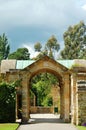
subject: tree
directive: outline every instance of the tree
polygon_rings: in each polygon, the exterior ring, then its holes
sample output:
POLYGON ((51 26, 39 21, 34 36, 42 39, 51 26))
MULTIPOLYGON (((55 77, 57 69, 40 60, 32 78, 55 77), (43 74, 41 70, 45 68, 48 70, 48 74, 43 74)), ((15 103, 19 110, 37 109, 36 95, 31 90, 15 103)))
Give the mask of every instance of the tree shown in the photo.
POLYGON ((7 37, 6 36, 4 32, 3 35, 0 36, 0 63, 1 61, 2 60, 7 58, 10 51, 10 48, 7 37))
POLYGON ((36 51, 40 52, 42 47, 41 43, 39 42, 37 42, 34 46, 35 51, 36 51))
POLYGON ((55 52, 58 52, 60 48, 60 46, 57 40, 53 34, 49 39, 45 45, 44 49, 42 49, 42 45, 39 42, 34 45, 34 49, 35 49, 35 51, 41 52, 37 56, 35 59, 37 59, 37 60, 43 57, 43 56, 47 55, 48 56, 54 59, 55 58, 55 52), (42 49, 42 50, 41 49, 42 49))
POLYGON ((50 106, 50 104, 52 104, 51 100, 51 96, 50 98, 48 94, 50 93, 50 92, 52 85, 57 85, 58 83, 58 79, 53 75, 49 73, 43 73, 39 74, 33 77, 31 81, 31 91, 35 94, 36 98, 36 105, 39 106, 50 106))
POLYGON ((39 60, 40 59, 46 55, 48 55, 48 51, 47 50, 43 50, 45 51, 41 51, 36 57, 35 60, 39 60))
POLYGON ((64 40, 65 47, 61 52, 61 58, 64 59, 84 59, 82 58, 86 59, 86 26, 83 21, 80 21, 79 24, 73 25, 75 26, 70 26, 66 32, 65 32, 63 36, 64 40))
POLYGON ((17 49, 17 51, 12 53, 8 56, 8 59, 13 59, 22 60, 26 60, 30 59, 30 54, 27 48, 21 48, 17 49))
POLYGON ((49 57, 54 58, 55 57, 54 53, 55 55, 55 51, 58 52, 60 48, 60 46, 57 40, 54 35, 52 35, 47 42, 45 46, 46 46, 46 50, 47 49, 49 53, 49 57))

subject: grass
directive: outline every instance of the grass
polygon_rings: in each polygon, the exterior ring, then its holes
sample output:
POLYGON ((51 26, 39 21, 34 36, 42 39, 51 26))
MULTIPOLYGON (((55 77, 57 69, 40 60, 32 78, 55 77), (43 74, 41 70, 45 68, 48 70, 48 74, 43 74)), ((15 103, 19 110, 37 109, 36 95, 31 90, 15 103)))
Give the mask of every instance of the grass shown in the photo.
POLYGON ((77 126, 78 130, 86 130, 86 127, 82 126, 77 126))
POLYGON ((19 124, 17 123, 4 123, 0 124, 0 130, 16 130, 16 128, 17 128, 19 124))

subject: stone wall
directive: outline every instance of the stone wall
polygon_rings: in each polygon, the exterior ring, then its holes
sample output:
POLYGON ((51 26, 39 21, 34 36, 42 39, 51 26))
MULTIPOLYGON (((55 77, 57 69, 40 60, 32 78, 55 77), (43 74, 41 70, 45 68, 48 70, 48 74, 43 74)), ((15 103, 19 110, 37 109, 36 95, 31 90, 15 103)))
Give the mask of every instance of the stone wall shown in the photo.
POLYGON ((51 91, 49 95, 52 96, 53 102, 53 107, 58 107, 58 112, 60 112, 60 87, 57 85, 53 85, 51 89, 51 91))
POLYGON ((86 123, 86 81, 81 81, 79 82, 78 83, 78 87, 77 85, 78 89, 78 94, 77 92, 78 96, 77 95, 78 99, 78 101, 77 99, 78 103, 78 110, 77 108, 78 112, 77 124, 80 125, 84 123, 86 123))
POLYGON ((81 126, 81 124, 86 122, 86 92, 79 92, 78 97, 78 124, 80 124, 81 126))
POLYGON ((47 113, 54 113, 54 108, 52 107, 43 107, 35 106, 31 106, 30 108, 30 112, 31 114, 40 113, 44 113, 42 114, 47 113))

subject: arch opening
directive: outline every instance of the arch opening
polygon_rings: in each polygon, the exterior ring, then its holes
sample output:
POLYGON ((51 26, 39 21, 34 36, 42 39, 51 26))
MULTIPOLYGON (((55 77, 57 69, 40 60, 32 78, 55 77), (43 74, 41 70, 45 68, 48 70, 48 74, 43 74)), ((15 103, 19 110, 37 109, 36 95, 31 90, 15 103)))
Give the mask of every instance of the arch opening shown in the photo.
POLYGON ((45 72, 41 72, 41 73, 36 75, 31 79, 30 84, 31 88, 30 86, 30 96, 31 94, 30 100, 31 98, 30 103, 30 108, 31 106, 30 112, 33 113, 53 113, 57 111, 54 111, 55 106, 58 110, 59 107, 59 113, 60 111, 60 90, 59 81, 57 77, 50 73, 45 72))
MULTIPOLYGON (((59 106, 60 116, 65 122, 69 122, 70 105, 70 80, 69 82, 70 78, 70 75, 68 69, 61 65, 55 61, 51 59, 50 59, 47 57, 46 56, 44 60, 44 57, 43 59, 38 61, 27 67, 20 72, 20 74, 22 78, 22 111, 23 111, 22 115, 23 121, 27 121, 29 119, 31 110, 30 101, 31 103, 30 98, 30 92, 32 84, 31 84, 33 80, 34 79, 39 75, 43 76, 44 73, 44 75, 48 74, 48 75, 48 76, 46 76, 43 77, 50 78, 48 77, 50 75, 53 75, 53 76, 50 77, 52 77, 54 76, 54 78, 57 79, 60 93, 59 96, 60 94, 60 104, 59 106)), ((35 86, 40 86, 40 83, 42 87, 44 83, 44 87, 45 85, 47 89, 48 88, 45 83, 45 81, 42 82, 42 84, 40 80, 37 82, 36 82, 35 86)), ((47 103, 45 103, 40 101, 35 102, 34 104, 37 104, 38 106, 42 106, 47 103)), ((51 105, 54 104, 52 100, 52 97, 49 97, 48 103, 52 102, 51 103, 51 105)), ((49 79, 50 81, 52 80, 50 79, 49 79)), ((57 91, 53 92, 55 93, 57 91)), ((53 94, 55 95, 57 94, 55 94, 53 94)), ((38 99, 40 100, 40 98, 38 99)), ((47 79, 46 80, 47 82, 47 79)), ((35 98, 34 99, 35 101, 35 98)))
MULTIPOLYGON (((35 72, 31 74, 28 83, 29 81, 29 92, 30 92, 32 88, 33 91, 33 86, 35 85, 32 85, 32 81, 33 83, 34 81, 37 77, 38 76, 40 78, 40 76, 46 75, 44 77, 48 78, 47 75, 54 78, 57 82, 56 83, 58 84, 52 84, 52 87, 49 87, 53 89, 51 90, 55 92, 53 92, 53 96, 54 97, 50 96, 47 102, 48 103, 49 103, 50 100, 51 104, 48 104, 47 105, 47 106, 44 104, 46 104, 46 101, 45 101, 41 103, 40 99, 41 101, 40 97, 39 99, 40 95, 38 92, 37 95, 32 94, 34 95, 31 97, 29 97, 30 101, 29 102, 30 107, 29 108, 29 114, 34 113, 47 113, 48 110, 48 113, 57 113, 59 114, 61 119, 66 120, 63 118, 67 118, 65 116, 66 107, 65 109, 66 105, 65 107, 65 95, 66 97, 65 93, 66 95, 65 91, 65 87, 64 78, 63 79, 64 75, 62 78, 62 75, 58 75, 60 74, 55 71, 55 70, 44 68, 42 69, 37 70, 39 71, 33 71, 35 72), (48 105, 52 105, 50 106, 49 107, 48 105), (38 99, 38 100, 36 99, 37 97, 38 99), (45 106, 47 107, 45 109, 45 106), (55 98, 56 96, 56 100, 55 98)), ((41 80, 38 81, 34 84, 37 85, 39 87, 40 85, 43 86, 43 85, 45 81, 44 80, 42 85, 42 83, 41 80)), ((69 122, 69 116, 69 112, 68 114, 67 116, 68 120, 65 121, 68 122, 69 122)), ((47 94, 50 94, 51 93, 49 89, 49 93, 47 94)), ((68 113, 69 111, 69 109, 68 107, 68 113)), ((43 97, 46 98, 46 97, 47 96, 43 97)), ((39 89, 41 88, 37 88, 39 89)), ((69 107, 71 106, 67 106, 69 107)), ((46 80, 47 82, 47 79, 46 80)), ((69 95, 69 92, 68 93, 69 95)), ((42 94, 41 95, 42 97, 42 94)), ((69 104, 69 101, 68 102, 69 104)))

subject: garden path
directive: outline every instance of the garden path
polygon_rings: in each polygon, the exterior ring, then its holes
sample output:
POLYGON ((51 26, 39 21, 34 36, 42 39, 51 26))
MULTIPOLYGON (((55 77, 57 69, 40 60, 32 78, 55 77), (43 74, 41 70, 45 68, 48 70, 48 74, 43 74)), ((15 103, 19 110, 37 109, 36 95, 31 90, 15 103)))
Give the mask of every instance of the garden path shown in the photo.
POLYGON ((17 129, 20 130, 77 130, 77 128, 73 125, 69 123, 63 123, 63 121, 59 119, 59 115, 55 114, 56 115, 52 114, 31 114, 31 116, 30 114, 31 118, 28 123, 29 124, 25 124, 19 125, 21 126, 17 129))

